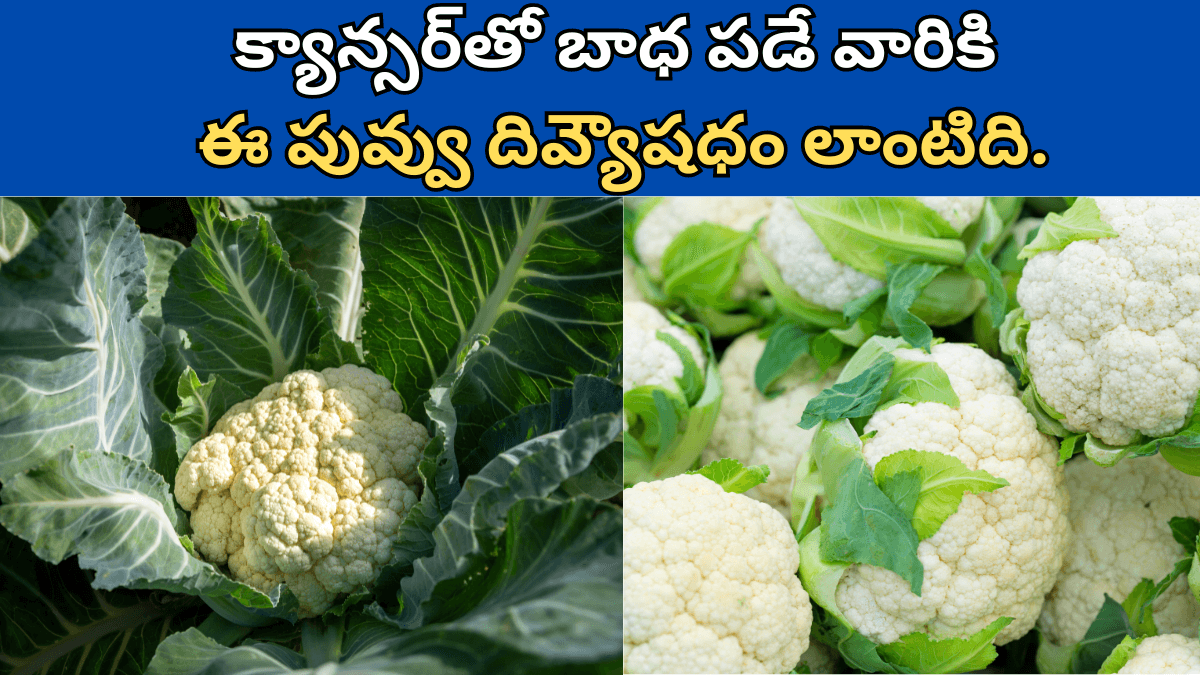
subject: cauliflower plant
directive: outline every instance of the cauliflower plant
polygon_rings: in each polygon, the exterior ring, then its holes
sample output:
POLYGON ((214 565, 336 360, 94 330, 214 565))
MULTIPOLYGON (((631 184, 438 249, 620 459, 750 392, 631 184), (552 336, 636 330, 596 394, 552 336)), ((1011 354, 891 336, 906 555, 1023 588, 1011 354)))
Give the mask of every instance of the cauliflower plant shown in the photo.
POLYGON ((1035 422, 1016 394, 1015 382, 1002 363, 976 348, 960 344, 935 344, 931 355, 917 350, 895 349, 894 357, 910 361, 934 361, 945 373, 961 404, 956 408, 937 402, 899 403, 875 413, 865 425, 862 455, 872 468, 886 456, 909 449, 952 455, 971 470, 981 469, 1009 485, 981 494, 965 493, 956 511, 929 537, 919 542, 917 556, 925 568, 920 597, 912 592, 908 581, 889 569, 862 564, 850 566, 836 588, 836 606, 854 629, 881 645, 918 631, 938 640, 974 634, 1003 616, 1014 620, 997 635, 995 644, 1004 644, 1025 634, 1037 619, 1045 595, 1054 584, 1068 543, 1068 498, 1054 440, 1038 432, 1035 422))
MULTIPOLYGON (((1057 645, 1071 645, 1081 640, 1102 606, 1106 593, 1121 603, 1144 577, 1157 581, 1165 577, 1187 552, 1174 538, 1168 523, 1172 517, 1200 514, 1200 479, 1174 470, 1159 456, 1130 459, 1107 469, 1088 461, 1072 461, 1066 465, 1066 486, 1071 498, 1070 521, 1073 534, 1058 581, 1047 597, 1038 623, 1044 637, 1057 645)), ((1185 576, 1181 576, 1153 603, 1153 619, 1159 632, 1196 634, 1200 620, 1200 607, 1193 598, 1185 576)))
MULTIPOLYGON (((633 241, 638 258, 647 268, 652 279, 660 281, 663 275, 662 264, 667 248, 687 227, 701 223, 722 225, 741 232, 750 231, 756 222, 767 215, 771 204, 770 198, 728 197, 669 197, 663 199, 647 211, 637 227, 633 241)), ((730 292, 731 299, 743 299, 762 291, 762 281, 754 264, 746 260, 741 269, 741 275, 730 292)))
POLYGON ((735 340, 724 353, 719 368, 725 395, 711 437, 702 457, 704 464, 723 457, 735 458, 744 465, 766 465, 771 469, 767 482, 744 493, 770 505, 786 517, 790 517, 791 482, 798 464, 806 458, 814 431, 801 428, 797 424, 809 400, 834 383, 839 371, 836 367, 820 379, 815 361, 810 357, 802 357, 775 385, 785 392, 770 400, 761 394, 754 383, 755 369, 767 343, 755 333, 747 333, 735 340))
POLYGON ((1126 662, 1116 672, 1120 674, 1159 674, 1174 673, 1183 674, 1200 672, 1200 642, 1194 637, 1176 634, 1169 634, 1143 638, 1138 644, 1126 662))
POLYGON ((699 456, 709 438, 722 399, 722 386, 707 337, 702 338, 698 329, 677 319, 670 320, 655 308, 644 302, 626 301, 623 306, 623 341, 626 346, 622 374, 624 421, 627 434, 624 451, 624 483, 629 484, 673 476, 689 469, 699 456), (664 415, 664 406, 671 411, 664 415))
POLYGON ((724 491, 720 485, 701 475, 689 474, 640 484, 624 492, 624 561, 623 664, 625 673, 789 673, 808 647, 812 614, 809 598, 796 575, 799 559, 796 542, 787 521, 767 505, 744 496, 724 491))
POLYGON ((1063 217, 1048 216, 1039 236, 1025 252, 1039 251, 1027 263, 1016 294, 1028 324, 1025 358, 1034 386, 1043 403, 1063 417, 1062 424, 1070 432, 1086 432, 1112 447, 1135 443, 1141 433, 1154 438, 1178 431, 1193 411, 1200 385, 1200 197, 1181 198, 1112 198, 1080 199, 1063 217), (1047 241, 1053 225, 1061 229, 1058 241, 1047 241))
POLYGON ((416 468, 429 434, 402 412, 403 405, 387 379, 359 366, 348 365, 319 372, 297 371, 263 389, 254 399, 236 404, 217 421, 209 435, 192 445, 176 474, 175 496, 189 514, 195 551, 208 562, 228 565, 232 577, 266 592, 282 582, 298 597, 301 617, 319 615, 331 606, 336 596, 373 584, 381 568, 393 560, 393 546, 401 520, 416 503, 419 480, 416 468))

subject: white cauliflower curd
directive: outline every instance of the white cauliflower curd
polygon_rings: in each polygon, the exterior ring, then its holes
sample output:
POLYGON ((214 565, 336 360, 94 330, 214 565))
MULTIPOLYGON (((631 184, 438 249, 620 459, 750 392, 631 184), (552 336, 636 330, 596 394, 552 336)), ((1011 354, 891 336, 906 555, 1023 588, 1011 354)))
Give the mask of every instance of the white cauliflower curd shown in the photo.
POLYGON ((759 392, 754 381, 755 368, 767 344, 753 332, 742 335, 727 348, 720 362, 719 371, 725 391, 719 415, 702 458, 703 465, 724 457, 732 458, 747 466, 765 464, 771 469, 767 482, 748 490, 745 494, 770 505, 786 517, 790 517, 791 483, 798 464, 806 458, 815 430, 805 430, 798 425, 808 401, 835 382, 840 368, 834 368, 819 379, 816 362, 805 356, 775 383, 784 392, 770 400, 759 392))
MULTIPOLYGON (((638 257, 654 279, 661 280, 663 259, 668 246, 689 226, 705 223, 725 226, 741 232, 749 232, 758 220, 768 215, 771 203, 770 198, 746 197, 668 197, 655 204, 645 215, 635 231, 634 246, 638 257)), ((730 297, 736 301, 763 291, 763 284, 757 268, 748 258, 742 266, 741 277, 730 292, 730 297)))
POLYGON ((1027 340, 1028 367, 1037 391, 1044 402, 1066 417, 1062 424, 1072 432, 1088 432, 1110 446, 1132 444, 1140 433, 1157 438, 1178 430, 1192 412, 1200 385, 1200 197, 1181 198, 1095 198, 1101 220, 1118 233, 1118 237, 1070 242, 1063 250, 1037 253, 1026 265, 1016 295, 1030 324, 1027 340))
POLYGON ((788 522, 769 506, 739 494, 725 492, 719 485, 700 475, 686 474, 664 480, 641 483, 624 491, 624 559, 623 664, 625 673, 789 673, 808 647, 812 613, 808 596, 796 574, 800 556, 788 522))
POLYGON ((1116 673, 1123 674, 1159 674, 1174 673, 1183 674, 1200 672, 1200 642, 1197 638, 1174 634, 1145 637, 1136 648, 1135 652, 1116 673))
POLYGON ((1068 498, 1054 440, 1038 432, 1034 419, 1016 396, 1015 382, 1001 363, 975 347, 959 344, 933 345, 932 355, 916 350, 897 350, 893 353, 908 360, 933 360, 944 370, 961 403, 957 410, 941 403, 897 404, 874 414, 865 427, 864 458, 872 468, 885 456, 908 449, 952 454, 970 470, 982 469, 1009 482, 1008 486, 980 494, 966 493, 957 509, 932 536, 919 543, 917 554, 925 569, 920 597, 912 593, 908 582, 890 570, 868 565, 851 565, 836 589, 836 604, 854 629, 880 644, 892 642, 909 633, 923 632, 935 639, 970 636, 1004 615, 1014 620, 998 634, 995 644, 1004 644, 1025 634, 1033 625, 1059 571, 1068 542, 1068 498))
MULTIPOLYGON (((1158 456, 1127 459, 1107 469, 1081 458, 1066 465, 1066 484, 1070 497, 1070 521, 1073 534, 1059 579, 1047 598, 1038 624, 1045 638, 1058 645, 1071 645, 1082 639, 1102 605, 1106 593, 1121 603, 1144 577, 1156 582, 1166 576, 1186 553, 1182 545, 1175 540, 1168 524, 1172 517, 1200 514, 1200 479, 1175 470, 1158 456)), ((1195 634, 1200 622, 1200 606, 1194 601, 1185 575, 1177 579, 1153 604, 1153 617, 1159 632, 1195 634)))
POLYGON ((416 503, 419 480, 416 467, 429 434, 405 414, 399 397, 385 378, 359 366, 349 365, 322 371, 297 371, 266 387, 255 399, 235 404, 185 456, 176 476, 175 494, 181 506, 189 512, 195 550, 208 562, 228 565, 232 577, 266 592, 282 582, 298 597, 301 617, 319 615, 331 606, 336 596, 374 583, 381 568, 393 560, 393 542, 402 519, 416 503))
POLYGON ((676 379, 683 376, 684 368, 683 361, 671 347, 656 336, 660 331, 677 339, 690 353, 699 369, 703 372, 707 364, 706 356, 699 342, 687 331, 670 323, 657 308, 643 302, 623 302, 623 343, 625 347, 623 359, 623 391, 627 392, 639 386, 657 386, 679 391, 679 385, 676 379))
MULTIPOLYGON (((775 265, 783 281, 807 301, 828 309, 840 311, 846 303, 883 287, 884 282, 835 259, 798 210, 791 198, 776 198, 772 203, 769 217, 759 230, 759 240, 762 251, 775 265)), ((978 217, 984 208, 985 199, 981 197, 922 197, 917 200, 932 209, 949 222, 956 230, 961 231, 978 217)))

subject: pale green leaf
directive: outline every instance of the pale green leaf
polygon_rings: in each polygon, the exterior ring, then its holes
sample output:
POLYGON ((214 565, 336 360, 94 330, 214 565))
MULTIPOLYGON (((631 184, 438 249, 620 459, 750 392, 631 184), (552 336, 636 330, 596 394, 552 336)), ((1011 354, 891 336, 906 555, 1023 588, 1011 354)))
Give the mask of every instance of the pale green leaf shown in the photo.
POLYGON ((924 262, 956 266, 964 262, 967 252, 958 232, 940 215, 914 198, 862 197, 796 197, 794 201, 798 210, 835 259, 878 279, 885 278, 887 263, 924 262))
POLYGON ((174 474, 175 455, 171 447, 153 448, 147 429, 162 411, 149 387, 163 360, 161 344, 137 317, 146 300, 145 250, 134 223, 125 215, 122 202, 111 199, 69 199, 44 226, 42 233, 15 259, 0 270, 0 380, 0 482, 43 463, 65 449, 110 451, 145 461, 164 473, 174 474))
POLYGON ((914 474, 918 477, 918 487, 913 514, 913 526, 921 540, 933 535, 950 515, 956 512, 966 492, 978 493, 994 491, 1010 484, 1005 479, 995 477, 982 469, 971 471, 956 457, 938 452, 914 450, 910 449, 888 455, 877 462, 875 468, 875 480, 885 494, 899 493, 902 488, 911 487, 908 477, 914 474))
POLYGON ((39 228, 32 218, 14 201, 0 197, 0 265, 7 263, 23 250, 38 234, 39 228))
POLYGON ((709 463, 698 469, 687 473, 702 475, 720 485, 726 492, 737 493, 743 493, 756 486, 766 482, 770 472, 769 466, 764 465, 744 466, 734 458, 722 458, 709 463))
POLYGON ((1114 674, 1120 671, 1135 653, 1143 638, 1136 638, 1126 635, 1122 640, 1112 651, 1100 666, 1099 673, 1104 674, 1114 674))
POLYGON ((1061 250, 1071 243, 1077 241, 1117 237, 1118 233, 1107 223, 1102 220, 1101 213, 1093 198, 1080 198, 1068 209, 1063 213, 1053 213, 1047 214, 1034 240, 1025 246, 1018 255, 1018 259, 1027 259, 1041 252, 1061 250))
POLYGON ((0 524, 33 545, 34 553, 53 564, 77 554, 80 567, 97 571, 92 586, 99 589, 128 588, 151 588, 189 594, 233 595, 244 603, 259 607, 272 607, 278 600, 225 577, 211 565, 194 558, 180 541, 180 532, 185 526, 176 510, 163 478, 143 463, 125 456, 97 451, 66 451, 37 468, 8 480, 1 491, 0 524))
POLYGON ((878 652, 887 662, 908 668, 917 673, 964 673, 984 669, 994 661, 997 655, 993 641, 998 633, 1014 620, 1010 617, 1000 617, 976 633, 964 638, 952 638, 941 640, 932 639, 927 634, 918 632, 903 636, 898 641, 879 646, 878 652))

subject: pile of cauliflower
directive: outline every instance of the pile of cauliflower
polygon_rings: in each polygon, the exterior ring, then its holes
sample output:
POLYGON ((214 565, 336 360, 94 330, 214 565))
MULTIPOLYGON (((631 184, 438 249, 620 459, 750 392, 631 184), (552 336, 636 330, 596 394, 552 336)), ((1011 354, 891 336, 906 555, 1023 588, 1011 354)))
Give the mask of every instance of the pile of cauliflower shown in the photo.
POLYGON ((300 370, 265 388, 255 398, 234 405, 217 421, 209 434, 191 447, 179 467, 175 482, 175 498, 189 514, 195 553, 208 562, 227 566, 233 578, 267 593, 282 582, 298 598, 300 617, 318 616, 331 607, 338 596, 372 586, 383 567, 393 561, 398 527, 417 500, 420 483, 416 468, 429 437, 425 428, 404 415, 402 402, 387 379, 359 366, 349 365, 317 372, 300 370))
MULTIPOLYGON (((1041 672, 1067 672, 1108 596, 1118 604, 1163 579, 1173 579, 1150 604, 1152 627, 1130 625, 1130 638, 1111 651, 1103 673, 1200 673, 1200 604, 1181 566, 1195 548, 1175 522, 1200 515, 1200 461, 1193 468, 1151 442, 1200 427, 1193 417, 1200 388, 1200 198, 1029 199, 999 217, 1000 204, 981 197, 924 197, 896 208, 936 214, 941 234, 897 235, 954 238, 1001 269, 1010 313, 1005 325, 978 320, 941 332, 931 319, 935 338, 929 349, 895 349, 893 360, 937 364, 958 405, 919 398, 937 383, 923 383, 915 401, 890 402, 855 422, 862 462, 872 473, 886 457, 906 451, 947 454, 971 472, 987 472, 1001 487, 964 493, 952 514, 916 545, 921 592, 893 570, 861 562, 836 566, 836 576, 803 575, 800 540, 820 529, 823 487, 812 445, 823 427, 800 428, 805 411, 821 409, 823 392, 857 374, 846 362, 871 335, 842 326, 809 324, 800 303, 836 318, 859 302, 887 296, 890 282, 876 269, 856 268, 863 255, 880 254, 892 265, 920 247, 877 239, 880 251, 847 251, 827 222, 818 228, 805 220, 819 206, 829 218, 885 218, 832 200, 714 197, 661 199, 638 212, 625 259, 625 392, 652 385, 679 397, 690 387, 687 355, 722 392, 704 442, 688 449, 692 472, 656 479, 626 479, 625 508, 624 673, 738 673, 847 672, 871 662, 861 650, 875 648, 884 662, 915 644, 944 641, 955 648, 994 626, 986 642, 1002 647, 1034 632, 1041 672), (700 223, 752 235, 720 312, 740 311, 750 327, 732 335, 709 323, 714 315, 655 292, 673 244, 700 223), (841 340, 841 357, 831 363, 804 352, 793 357, 771 340, 780 325, 801 326, 811 340, 832 335, 841 340), (770 470, 753 488, 731 492, 696 470, 727 459, 770 470), (836 581, 812 587, 810 578, 836 581)), ((962 296, 957 318, 989 311, 982 283, 962 296)), ((658 423, 685 425, 711 412, 697 404, 658 423)), ((955 670, 933 649, 928 667, 955 670)), ((951 663, 987 664, 976 650, 951 663)), ((867 329, 895 336, 896 325, 884 323, 867 329)), ((893 221, 868 234, 898 232, 893 221)), ((844 246, 864 245, 848 235, 844 246)))

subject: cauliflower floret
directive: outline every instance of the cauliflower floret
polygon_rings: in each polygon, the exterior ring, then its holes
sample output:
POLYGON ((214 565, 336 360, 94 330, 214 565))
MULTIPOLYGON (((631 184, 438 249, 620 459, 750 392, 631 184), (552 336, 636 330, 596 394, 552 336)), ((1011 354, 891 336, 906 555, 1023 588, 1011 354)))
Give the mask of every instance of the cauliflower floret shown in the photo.
POLYGON ((799 552, 788 522, 768 506, 739 494, 728 493, 704 476, 685 474, 664 480, 638 484, 624 492, 623 633, 624 673, 781 673, 791 671, 808 647, 812 613, 808 597, 797 576, 799 552))
POLYGON ((623 391, 628 392, 639 386, 657 386, 678 390, 677 378, 682 377, 684 370, 683 362, 675 351, 666 343, 658 339, 657 335, 660 331, 672 336, 685 346, 702 372, 707 367, 707 359, 699 342, 687 331, 670 323, 657 309, 646 302, 623 302, 623 344, 633 348, 625 350, 623 366, 623 391))
MULTIPOLYGON (((806 300, 826 308, 840 311, 846 303, 875 291, 883 286, 883 282, 859 271, 835 259, 796 208, 791 198, 778 198, 773 201, 769 218, 760 229, 759 240, 763 252, 775 265, 783 281, 806 300)), ((917 199, 947 220, 956 230, 961 231, 981 214, 985 200, 981 197, 922 197, 917 199)))
POLYGON ((392 561, 392 547, 401 520, 416 503, 419 483, 416 467, 429 434, 402 412, 402 401, 385 378, 361 367, 349 365, 320 372, 298 371, 265 388, 256 398, 236 404, 187 453, 176 475, 175 494, 181 506, 191 512, 192 539, 198 554, 211 563, 228 564, 233 577, 266 592, 284 582, 300 601, 300 616, 321 615, 339 594, 374 582, 381 568, 392 561))
POLYGON ((1116 672, 1120 674, 1196 673, 1200 671, 1200 641, 1194 638, 1176 634, 1169 634, 1144 638, 1125 665, 1116 672))
POLYGON ((927 207, 933 210, 950 224, 952 228, 959 232, 964 231, 968 225, 978 218, 984 208, 986 199, 982 197, 917 197, 918 201, 927 207))
POLYGON ((1069 535, 1067 515, 1068 498, 1054 440, 1038 432, 1034 419, 1016 396, 1015 383, 1001 363, 975 347, 959 344, 934 345, 932 356, 916 350, 897 350, 896 355, 911 360, 933 360, 945 371, 962 405, 957 409, 938 403, 898 404, 873 415, 864 430, 876 434, 864 442, 864 458, 872 468, 885 456, 908 449, 939 452, 959 458, 969 470, 982 469, 1009 482, 1009 486, 978 495, 966 493, 956 513, 950 516, 935 534, 919 543, 918 556, 925 568, 921 597, 912 593, 908 582, 892 571, 869 565, 854 565, 846 572, 836 591, 836 604, 856 630, 878 643, 889 643, 910 632, 924 632, 936 639, 968 636, 1004 615, 1015 620, 999 633, 995 644, 1003 644, 1022 636, 1032 627, 1061 566, 1069 535))
MULTIPOLYGON (((1169 573, 1186 552, 1173 537, 1168 522, 1173 517, 1200 514, 1200 479, 1173 469, 1160 455, 1151 457, 1127 459, 1110 468, 1102 468, 1085 459, 1070 462, 1066 469, 1066 486, 1071 497, 1070 521, 1073 534, 1057 584, 1047 598, 1038 624, 1044 636, 1059 645, 1070 645, 1081 640, 1103 603, 1105 592, 1121 603, 1144 577, 1157 581, 1169 573)), ((1195 634, 1200 622, 1200 608, 1194 600, 1185 577, 1181 575, 1153 605, 1153 618, 1160 632, 1195 634)))
POLYGON ((763 252, 775 265, 783 281, 805 299, 828 309, 839 310, 847 303, 882 287, 882 282, 834 259, 819 238, 803 218, 790 198, 777 198, 773 203, 769 218, 759 230, 759 241, 763 252))
POLYGON ((733 342, 723 355, 719 368, 724 388, 724 396, 719 414, 702 460, 705 464, 723 457, 731 457, 746 465, 766 464, 771 470, 767 482, 744 493, 770 505, 786 517, 790 517, 791 484, 797 465, 806 457, 815 429, 806 430, 797 425, 809 400, 834 383, 840 368, 834 368, 819 380, 815 361, 807 357, 801 359, 775 384, 786 392, 770 400, 759 392, 754 383, 754 371, 767 343, 755 333, 747 333, 733 342))
MULTIPOLYGON (((663 199, 645 214, 634 235, 634 245, 638 257, 656 280, 663 278, 662 263, 667 248, 687 227, 705 222, 728 227, 740 231, 749 231, 758 220, 768 215, 771 202, 769 198, 727 197, 669 197, 663 199)), ((747 257, 742 266, 741 277, 731 290, 730 298, 738 300, 757 294, 763 290, 763 284, 756 265, 747 257)))
POLYGON ((1027 337, 1027 359, 1031 375, 1042 399, 1065 417, 1064 424, 1070 431, 1091 433, 1109 445, 1131 444, 1140 433, 1160 437, 1178 430, 1192 411, 1200 385, 1200 198, 1096 198, 1102 219, 1120 235, 1115 238, 1072 242, 1062 250, 1039 253, 1028 260, 1016 295, 1031 325, 1027 337))

